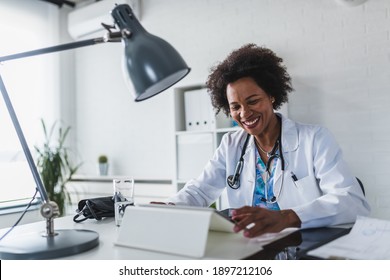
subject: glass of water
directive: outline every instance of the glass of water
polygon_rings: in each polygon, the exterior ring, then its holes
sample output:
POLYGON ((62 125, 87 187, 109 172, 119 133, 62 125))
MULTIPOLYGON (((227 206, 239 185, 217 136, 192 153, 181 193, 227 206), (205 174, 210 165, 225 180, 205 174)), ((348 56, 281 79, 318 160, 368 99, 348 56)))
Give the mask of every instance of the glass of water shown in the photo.
POLYGON ((114 179, 113 178, 114 198, 115 221, 116 226, 120 226, 126 209, 129 206, 134 206, 134 179, 130 177, 114 179))

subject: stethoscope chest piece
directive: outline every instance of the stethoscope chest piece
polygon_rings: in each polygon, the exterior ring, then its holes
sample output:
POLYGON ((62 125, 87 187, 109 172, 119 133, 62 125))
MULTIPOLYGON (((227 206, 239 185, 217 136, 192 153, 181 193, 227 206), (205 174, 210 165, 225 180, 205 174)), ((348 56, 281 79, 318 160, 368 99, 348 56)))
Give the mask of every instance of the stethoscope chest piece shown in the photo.
POLYGON ((231 176, 228 176, 227 180, 227 184, 228 184, 230 188, 234 189, 238 189, 240 186, 240 180, 233 175, 229 175, 231 176))

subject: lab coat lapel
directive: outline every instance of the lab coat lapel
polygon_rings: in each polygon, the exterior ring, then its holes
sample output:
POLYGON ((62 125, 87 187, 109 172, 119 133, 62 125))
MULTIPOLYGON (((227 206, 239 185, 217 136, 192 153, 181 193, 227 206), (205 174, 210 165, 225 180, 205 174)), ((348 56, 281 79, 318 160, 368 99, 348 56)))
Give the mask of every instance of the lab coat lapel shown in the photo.
POLYGON ((282 133, 281 137, 282 147, 281 147, 284 160, 284 171, 282 171, 282 161, 283 160, 279 159, 276 166, 276 171, 274 175, 274 195, 278 196, 280 194, 284 178, 289 167, 289 157, 290 153, 298 149, 298 132, 295 123, 281 115, 282 119, 282 133))
POLYGON ((244 198, 246 206, 247 205, 252 205, 254 189, 255 185, 256 175, 256 168, 255 163, 256 161, 255 156, 255 152, 254 148, 255 146, 254 142, 253 137, 251 137, 248 143, 247 151, 246 152, 244 156, 244 161, 246 165, 246 167, 244 166, 245 173, 244 171, 242 180, 245 185, 243 187, 243 192, 241 195, 246 198, 244 198))
POLYGON ((298 133, 297 128, 295 123, 289 119, 282 116, 282 134, 281 138, 282 144, 282 149, 284 158, 286 159, 286 153, 288 153, 297 150, 299 145, 298 144, 299 139, 298 138, 298 133))
MULTIPOLYGON (((273 187, 274 193, 274 194, 277 198, 279 196, 283 181, 282 175, 284 175, 284 173, 282 170, 282 160, 279 158, 277 161, 276 168, 275 166, 274 181, 273 187)), ((285 171, 287 167, 285 161, 285 171)))

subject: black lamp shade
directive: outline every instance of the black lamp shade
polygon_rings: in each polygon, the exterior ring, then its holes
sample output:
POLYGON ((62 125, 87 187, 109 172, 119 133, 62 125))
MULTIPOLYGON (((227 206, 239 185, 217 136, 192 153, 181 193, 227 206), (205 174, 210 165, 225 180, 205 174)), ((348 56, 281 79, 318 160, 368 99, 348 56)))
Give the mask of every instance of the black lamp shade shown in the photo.
POLYGON ((141 101, 149 98, 163 91, 179 81, 189 73, 190 69, 181 56, 169 43, 162 39, 147 32, 141 25, 128 5, 118 5, 113 9, 111 13, 123 36, 122 40, 124 44, 124 66, 130 78, 135 90, 135 101, 141 101))

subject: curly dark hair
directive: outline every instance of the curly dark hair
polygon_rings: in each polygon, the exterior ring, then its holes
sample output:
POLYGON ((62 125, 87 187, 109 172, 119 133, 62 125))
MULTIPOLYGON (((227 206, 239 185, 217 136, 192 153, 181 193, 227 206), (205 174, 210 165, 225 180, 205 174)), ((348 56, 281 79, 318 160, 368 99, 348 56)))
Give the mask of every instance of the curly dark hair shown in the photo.
POLYGON ((230 113, 229 105, 226 94, 227 85, 232 82, 244 77, 251 77, 257 84, 261 88, 270 96, 274 97, 275 101, 273 104, 274 109, 279 109, 283 103, 288 102, 288 93, 292 91, 291 79, 284 65, 282 65, 283 59, 278 57, 272 50, 252 44, 247 44, 238 49, 231 52, 227 58, 217 65, 211 68, 211 74, 209 75, 206 83, 207 89, 211 97, 212 104, 217 114, 221 109, 228 117, 230 113))

